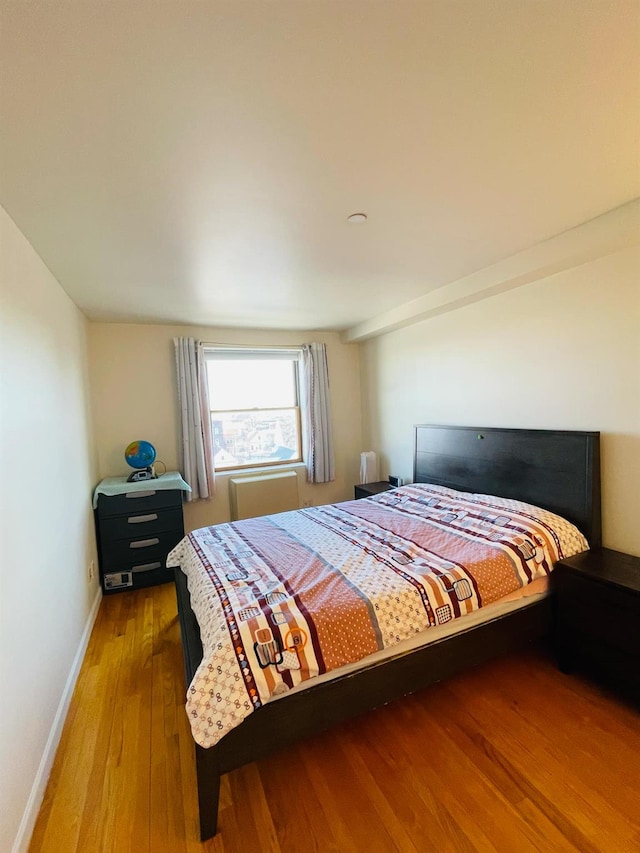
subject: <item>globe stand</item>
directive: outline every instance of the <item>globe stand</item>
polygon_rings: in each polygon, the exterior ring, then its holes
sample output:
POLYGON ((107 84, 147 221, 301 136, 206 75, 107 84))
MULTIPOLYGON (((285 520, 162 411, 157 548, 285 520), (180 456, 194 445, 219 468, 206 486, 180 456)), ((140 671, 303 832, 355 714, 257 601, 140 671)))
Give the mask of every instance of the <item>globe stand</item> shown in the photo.
POLYGON ((158 478, 152 467, 148 465, 148 467, 141 469, 133 471, 127 478, 127 482, 136 482, 154 479, 158 478))

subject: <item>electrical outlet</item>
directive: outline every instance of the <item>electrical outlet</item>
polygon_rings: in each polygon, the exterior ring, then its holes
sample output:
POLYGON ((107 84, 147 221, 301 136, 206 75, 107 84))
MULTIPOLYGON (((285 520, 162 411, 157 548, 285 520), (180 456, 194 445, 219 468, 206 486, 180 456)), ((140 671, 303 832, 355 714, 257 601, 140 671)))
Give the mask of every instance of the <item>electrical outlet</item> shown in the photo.
POLYGON ((94 580, 95 574, 95 564, 93 560, 91 560, 88 565, 88 581, 91 582, 94 580))

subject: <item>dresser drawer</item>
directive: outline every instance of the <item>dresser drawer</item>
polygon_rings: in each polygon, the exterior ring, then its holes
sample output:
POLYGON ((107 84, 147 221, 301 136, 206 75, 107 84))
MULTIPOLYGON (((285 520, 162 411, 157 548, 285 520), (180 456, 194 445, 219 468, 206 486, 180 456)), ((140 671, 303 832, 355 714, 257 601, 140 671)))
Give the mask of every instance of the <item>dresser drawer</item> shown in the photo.
POLYGON ((143 566, 160 561, 164 567, 167 555, 172 548, 180 542, 184 535, 182 528, 172 531, 153 534, 144 534, 134 538, 102 541, 101 552, 101 563, 104 571, 121 570, 127 569, 137 566, 143 566))
POLYGON ((613 611, 619 608, 629 609, 635 607, 640 614, 640 593, 605 584, 595 579, 583 577, 579 575, 568 573, 561 568, 554 577, 556 589, 559 595, 568 599, 591 607, 602 606, 613 611))
POLYGON ((144 512, 132 512, 127 515, 103 518, 100 523, 102 540, 106 542, 122 539, 143 539, 164 532, 181 529, 183 525, 182 508, 168 509, 148 510, 144 512))
POLYGON ((560 572, 556 584, 558 623, 558 628, 565 636, 574 634, 576 638, 586 636, 596 639, 611 648, 615 648, 625 651, 640 650, 640 596, 632 592, 606 586, 596 581, 560 572))
POLYGON ((579 603, 573 603, 564 605, 558 617, 558 631, 575 646, 579 647, 586 637, 597 641, 608 648, 628 652, 640 648, 640 628, 637 621, 637 616, 630 610, 605 610, 595 607, 586 607, 579 603))
POLYGON ((170 489, 154 490, 151 484, 147 490, 109 496, 100 494, 98 498, 98 504, 97 508, 98 514, 101 519, 112 516, 128 515, 166 508, 182 508, 182 491, 170 489))
POLYGON ((150 570, 143 572, 133 572, 129 569, 121 570, 117 570, 105 573, 104 582, 104 594, 110 594, 117 593, 129 589, 136 589, 169 582, 173 580, 175 571, 171 568, 161 567, 156 569, 150 570))

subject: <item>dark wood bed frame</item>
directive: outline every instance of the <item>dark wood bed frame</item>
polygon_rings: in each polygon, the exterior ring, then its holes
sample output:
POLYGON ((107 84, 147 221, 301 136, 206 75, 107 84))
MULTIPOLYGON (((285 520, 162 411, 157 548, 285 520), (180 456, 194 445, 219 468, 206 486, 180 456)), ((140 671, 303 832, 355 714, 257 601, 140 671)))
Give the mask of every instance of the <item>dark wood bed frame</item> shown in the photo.
MULTIPOLYGON (((283 698, 258 709, 209 750, 195 744, 201 840, 206 840, 216 834, 220 776, 339 722, 432 684, 457 672, 544 637, 551 628, 551 604, 550 597, 418 649, 283 698)), ((415 429, 414 482, 429 482, 465 491, 495 495, 522 500, 552 510, 576 524, 593 547, 601 546, 599 433, 417 425, 415 429)), ((203 654, 198 625, 191 608, 185 575, 176 567, 175 574, 187 685, 191 682, 203 654)))

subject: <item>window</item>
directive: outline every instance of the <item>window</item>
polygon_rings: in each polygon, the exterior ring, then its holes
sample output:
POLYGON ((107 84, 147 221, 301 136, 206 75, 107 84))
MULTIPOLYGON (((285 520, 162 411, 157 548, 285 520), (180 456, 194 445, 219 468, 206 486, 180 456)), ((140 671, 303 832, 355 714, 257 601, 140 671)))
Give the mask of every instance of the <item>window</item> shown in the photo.
POLYGON ((279 465, 302 461, 298 371, 299 350, 220 347, 206 348, 206 355, 215 467, 217 471, 260 465, 279 465))

